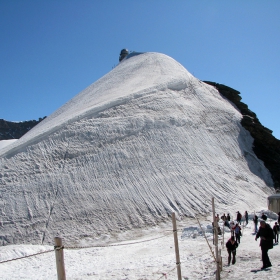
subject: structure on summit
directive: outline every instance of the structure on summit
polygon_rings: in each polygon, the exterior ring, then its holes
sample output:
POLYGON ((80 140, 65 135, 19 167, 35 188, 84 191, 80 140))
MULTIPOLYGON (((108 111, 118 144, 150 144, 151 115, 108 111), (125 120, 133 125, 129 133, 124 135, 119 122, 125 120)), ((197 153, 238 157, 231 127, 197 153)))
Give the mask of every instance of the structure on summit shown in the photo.
POLYGON ((122 49, 120 53, 119 60, 120 63, 129 53, 130 52, 126 49, 122 49))

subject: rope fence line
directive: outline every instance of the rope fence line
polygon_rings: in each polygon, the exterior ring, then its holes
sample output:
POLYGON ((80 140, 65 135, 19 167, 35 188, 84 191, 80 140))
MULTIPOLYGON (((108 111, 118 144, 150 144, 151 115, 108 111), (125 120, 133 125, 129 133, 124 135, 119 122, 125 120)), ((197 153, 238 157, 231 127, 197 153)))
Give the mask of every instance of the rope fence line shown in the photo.
MULTIPOLYGON (((0 264, 5 263, 11 262, 17 260, 28 258, 39 255, 55 251, 55 252, 62 251, 64 250, 62 249, 74 250, 81 249, 98 248, 115 247, 122 246, 126 246, 148 242, 159 239, 163 238, 174 233, 174 231, 178 232, 179 231, 183 231, 187 228, 185 227, 176 228, 176 230, 164 230, 161 232, 169 232, 167 233, 162 235, 154 238, 152 238, 145 240, 126 243, 118 244, 99 245, 83 246, 54 246, 54 249, 36 253, 34 254, 24 256, 7 260, 1 261, 0 260, 0 264)), ((162 273, 162 275, 158 280, 162 279, 163 277, 167 278, 167 275, 174 270, 180 266, 181 262, 177 263, 176 261, 176 266, 172 269, 166 273, 162 273)), ((207 239, 199 221, 197 217, 195 217, 203 234, 207 241, 207 239)), ((215 261, 217 261, 211 247, 209 243, 207 242, 212 255, 213 256, 215 261)))
POLYGON ((167 275, 171 273, 172 271, 176 269, 179 264, 177 265, 172 269, 166 273, 161 273, 163 274, 160 278, 156 279, 159 280, 163 278, 163 277, 167 278, 167 275))
POLYGON ((9 262, 22 259, 31 257, 42 254, 52 252, 55 250, 68 249, 68 250, 85 249, 92 248, 96 248, 113 247, 130 245, 148 242, 151 241, 158 239, 163 238, 171 234, 171 233, 154 238, 145 240, 121 244, 102 245, 80 246, 82 247, 60 246, 54 246, 54 249, 29 255, 12 259, 3 261, 0 261, 0 264, 9 262))
POLYGON ((52 250, 45 251, 29 255, 25 256, 12 259, 3 261, 0 261, 0 264, 10 262, 16 260, 18 260, 31 257, 38 255, 47 253, 52 252, 53 252, 53 248, 52 250))
POLYGON ((171 233, 167 234, 166 234, 159 237, 154 238, 141 241, 137 241, 128 243, 118 244, 100 245, 82 246, 78 247, 80 246, 70 247, 72 246, 64 246, 64 249, 72 250, 79 249, 96 248, 113 247, 121 246, 132 245, 136 244, 143 243, 159 239, 163 238, 171 234, 171 233))

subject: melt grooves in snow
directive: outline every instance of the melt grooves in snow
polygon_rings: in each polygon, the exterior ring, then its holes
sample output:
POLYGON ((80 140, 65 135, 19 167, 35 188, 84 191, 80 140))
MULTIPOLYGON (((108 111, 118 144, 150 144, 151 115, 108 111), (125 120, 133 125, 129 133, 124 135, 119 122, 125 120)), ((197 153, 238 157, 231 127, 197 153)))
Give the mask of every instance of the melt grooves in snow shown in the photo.
POLYGON ((206 215, 211 209, 211 196, 215 197, 220 211, 226 211, 238 206, 240 210, 249 207, 255 209, 266 204, 266 196, 271 193, 272 180, 269 173, 261 161, 257 159, 252 149, 252 137, 240 124, 241 114, 211 86, 205 84, 194 77, 180 64, 166 55, 155 53, 145 53, 125 60, 110 72, 76 96, 13 144, 1 150, 0 169, 2 244, 17 243, 52 243, 54 235, 61 235, 70 240, 81 243, 84 238, 93 239, 103 234, 112 238, 117 233, 137 228, 144 228, 157 225, 170 220, 170 214, 175 211, 181 218, 192 217, 197 214, 206 215))

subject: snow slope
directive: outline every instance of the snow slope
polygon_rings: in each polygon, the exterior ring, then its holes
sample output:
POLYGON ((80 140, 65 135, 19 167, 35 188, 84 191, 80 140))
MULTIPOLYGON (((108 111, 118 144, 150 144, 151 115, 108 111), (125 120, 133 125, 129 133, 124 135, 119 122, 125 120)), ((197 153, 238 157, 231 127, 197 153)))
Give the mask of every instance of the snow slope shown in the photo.
MULTIPOLYGON (((64 249, 64 257, 66 276, 68 280, 145 280, 173 280, 178 278, 177 274, 173 235, 172 231, 153 230, 145 232, 145 237, 140 239, 130 234, 130 242, 111 244, 117 246, 100 247, 93 247, 82 249, 64 249), (118 246, 120 244, 129 244, 124 246, 118 246)), ((0 247, 0 262, 46 251, 50 252, 31 257, 0 264, 0 280, 20 279, 33 280, 46 280, 57 279, 54 247, 43 245, 10 245, 0 247)), ((262 266, 259 242, 254 240, 255 236, 252 234, 254 227, 252 220, 248 224, 243 230, 243 234, 237 253, 236 264, 228 266, 226 248, 221 245, 223 237, 219 236, 219 247, 222 251, 223 267, 221 274, 221 279, 262 279, 279 280, 280 266, 279 258, 280 248, 277 243, 268 253, 273 267, 263 271, 259 270, 262 266)), ((216 265, 211 253, 197 222, 193 221, 189 223, 180 225, 179 235, 178 233, 182 279, 206 279, 216 280, 216 265)), ((216 251, 212 245, 211 221, 201 221, 204 229, 207 227, 206 235, 213 251, 216 251)), ((231 237, 229 230, 225 228, 224 243, 231 237)), ((269 222, 272 226, 275 220, 269 222)), ((173 228, 170 223, 169 229, 173 228)), ((65 243, 66 246, 72 245, 65 243)))
POLYGON ((0 149, 1 149, 15 142, 16 141, 18 140, 16 139, 12 139, 10 140, 1 140, 0 143, 0 149))
POLYGON ((175 211, 183 220, 198 214, 205 215, 211 210, 211 197, 215 196, 217 203, 217 210, 225 212, 230 209, 256 209, 266 205, 266 197, 273 192, 273 185, 270 174, 261 161, 257 159, 252 149, 253 140, 250 135, 240 124, 241 114, 233 105, 219 94, 217 90, 195 78, 180 64, 168 56, 157 53, 145 53, 125 60, 106 75, 80 93, 13 144, 0 150, 0 174, 1 244, 16 243, 53 244, 53 236, 60 235, 72 242, 78 243, 104 235, 114 239, 118 233, 137 228, 148 228, 170 220, 171 213, 175 211))

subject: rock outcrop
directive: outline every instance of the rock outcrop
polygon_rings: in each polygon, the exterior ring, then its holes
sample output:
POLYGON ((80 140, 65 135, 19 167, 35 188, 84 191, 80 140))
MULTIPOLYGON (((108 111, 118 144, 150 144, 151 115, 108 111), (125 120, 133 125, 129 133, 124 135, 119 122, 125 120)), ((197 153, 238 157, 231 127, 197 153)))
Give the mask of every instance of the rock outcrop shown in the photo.
POLYGON ((46 117, 42 118, 38 118, 40 119, 38 121, 34 120, 19 122, 15 122, 7 121, 3 119, 0 119, 0 140, 18 139, 21 137, 46 117))
POLYGON ((266 168, 270 171, 274 184, 275 189, 280 189, 280 141, 272 135, 272 131, 261 124, 255 113, 251 111, 245 103, 241 102, 240 92, 222 84, 217 83, 208 81, 203 81, 206 83, 213 86, 224 96, 229 100, 236 106, 243 116, 241 123, 243 127, 249 131, 251 135, 254 139, 254 145, 253 149, 257 157, 263 161, 266 168))

